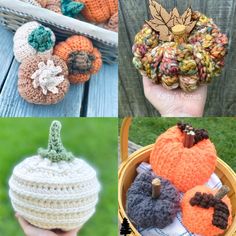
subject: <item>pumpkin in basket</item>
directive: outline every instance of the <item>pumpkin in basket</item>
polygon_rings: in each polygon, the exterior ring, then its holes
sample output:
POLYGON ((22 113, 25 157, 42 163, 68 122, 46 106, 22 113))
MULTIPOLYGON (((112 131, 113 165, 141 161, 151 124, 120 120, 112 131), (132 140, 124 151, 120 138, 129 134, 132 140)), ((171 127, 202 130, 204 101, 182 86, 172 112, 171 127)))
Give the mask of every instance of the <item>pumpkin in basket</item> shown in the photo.
POLYGON ((53 49, 55 42, 55 36, 53 32, 49 28, 45 27, 37 22, 33 21, 34 22, 29 22, 25 24, 18 28, 14 36, 13 40, 14 44, 13 47, 14 55, 17 61, 21 62, 28 57, 35 55, 51 55, 53 51, 53 49))
POLYGON ((93 47, 92 42, 87 38, 83 36, 79 36, 75 35, 68 38, 67 40, 56 45, 54 49, 54 55, 56 55, 65 61, 67 64, 69 72, 69 79, 71 83, 82 83, 90 79, 91 74, 97 73, 100 69, 102 65, 101 55, 98 49, 93 47))
POLYGON ((72 230, 76 228, 81 228, 91 217, 95 212, 95 207, 98 201, 98 194, 100 189, 100 185, 96 176, 96 171, 85 161, 76 157, 65 149, 61 142, 60 133, 61 125, 59 121, 53 121, 50 128, 49 141, 47 149, 39 149, 38 154, 34 156, 27 158, 15 167, 9 181, 10 188, 9 193, 12 205, 15 211, 31 224, 40 228, 47 229, 60 229, 66 231, 72 230))
POLYGON ((198 12, 193 12, 190 7, 181 16, 176 8, 169 13, 159 4, 154 0, 150 0, 150 9, 153 19, 145 23, 142 30, 136 35, 133 47, 133 55, 134 53, 133 63, 143 76, 147 77, 157 84, 160 84, 167 89, 171 90, 180 88, 186 92, 191 92, 197 89, 200 85, 210 83, 213 78, 219 75, 224 65, 224 58, 226 54, 228 41, 227 36, 221 33, 219 28, 214 24, 213 20, 198 12))
POLYGON ((126 210, 127 214, 132 222, 139 227, 146 228, 150 227, 154 227, 163 228, 172 223, 176 215, 179 210, 179 206, 180 196, 176 189, 169 181, 164 179, 160 177, 155 176, 150 172, 143 172, 137 176, 131 186, 128 190, 127 195, 126 206, 126 210))
POLYGON ((19 68, 18 75, 18 89, 20 96, 30 103, 46 105, 55 104, 62 100, 68 92, 70 85, 68 78, 68 69, 66 64, 63 60, 56 56, 49 56, 40 55, 36 56, 32 56, 28 58, 23 61, 19 68))
POLYGON ((207 182, 215 169, 217 160, 217 156, 214 144, 209 139, 207 131, 202 129, 194 129, 191 125, 180 123, 178 125, 171 128, 161 135, 157 139, 150 156, 150 163, 154 172, 158 175, 171 181, 180 191, 184 192, 198 185, 201 185, 207 182))
POLYGON ((205 236, 213 236, 222 235, 227 228, 231 225, 232 221, 231 206, 230 199, 226 196, 229 191, 229 187, 223 186, 217 193, 217 190, 213 190, 205 186, 197 186, 185 193, 181 203, 183 219, 183 223, 186 228, 192 233, 199 234, 205 236))

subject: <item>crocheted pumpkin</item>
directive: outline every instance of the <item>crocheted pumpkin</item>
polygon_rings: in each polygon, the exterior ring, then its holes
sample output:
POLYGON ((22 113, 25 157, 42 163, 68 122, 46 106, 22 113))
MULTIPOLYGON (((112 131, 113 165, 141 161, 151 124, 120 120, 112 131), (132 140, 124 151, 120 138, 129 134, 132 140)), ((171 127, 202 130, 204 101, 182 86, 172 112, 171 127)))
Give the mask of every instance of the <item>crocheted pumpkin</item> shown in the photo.
POLYGON ((139 227, 146 228, 150 227, 154 227, 163 228, 172 223, 179 209, 179 205, 180 197, 178 192, 174 186, 167 180, 160 177, 157 177, 151 174, 151 172, 145 172, 138 175, 135 179, 131 186, 128 190, 127 194, 126 211, 131 221, 135 223, 139 227))
POLYGON ((83 16, 90 22, 101 23, 108 21, 114 14, 118 12, 118 0, 74 0, 78 2, 83 2, 85 6, 83 10, 82 11, 83 16))
POLYGON ((57 103, 62 100, 68 91, 70 84, 68 78, 68 69, 66 64, 63 60, 56 56, 32 56, 24 60, 22 64, 20 65, 18 75, 19 78, 18 83, 18 90, 20 95, 27 101, 31 103, 38 104, 48 105, 57 103))
POLYGON ((27 158, 15 167, 9 181, 10 190, 9 194, 13 208, 18 213, 26 220, 33 225, 45 229, 59 229, 67 231, 77 228, 81 228, 95 212, 95 207, 98 201, 98 193, 100 189, 100 185, 96 176, 96 172, 88 163, 81 159, 76 157, 71 153, 66 151, 61 142, 60 134, 61 124, 57 121, 53 121, 50 129, 48 149, 39 149, 38 154, 34 156, 27 158))
POLYGON ((150 8, 153 19, 146 22, 140 32, 136 35, 133 47, 133 55, 134 53, 133 63, 143 76, 147 77, 157 84, 161 84, 166 88, 170 90, 180 88, 187 92, 191 92, 195 90, 202 84, 210 83, 212 79, 220 74, 224 64, 224 58, 226 54, 228 41, 227 36, 221 33, 219 28, 214 24, 213 20, 198 12, 193 12, 190 7, 181 16, 176 8, 169 13, 159 4, 154 0, 150 0, 150 8))
POLYGON ((150 163, 154 172, 158 175, 171 181, 180 191, 184 192, 198 185, 206 183, 214 171, 216 166, 217 156, 214 144, 209 139, 207 131, 202 129, 195 129, 187 124, 180 123, 176 126, 169 129, 164 133, 160 135, 157 139, 150 156, 150 163))
POLYGON ((53 51, 53 49, 55 42, 55 36, 54 34, 49 28, 45 27, 37 22, 28 22, 17 29, 13 39, 14 44, 13 49, 15 57, 18 62, 22 62, 25 59, 30 56, 37 55, 51 55, 53 51))
POLYGON ((70 36, 67 40, 56 45, 54 49, 54 55, 58 56, 66 62, 69 70, 69 79, 71 83, 82 83, 90 79, 91 74, 95 74, 101 69, 102 63, 101 55, 98 49, 93 47, 92 42, 87 38, 83 36, 70 36))
POLYGON ((183 224, 190 232, 204 236, 215 236, 223 234, 226 229, 231 225, 232 221, 231 205, 230 200, 226 195, 229 190, 225 185, 219 191, 215 190, 214 191, 209 188, 205 186, 197 186, 187 192, 186 192, 182 200, 181 204, 182 208, 183 224))

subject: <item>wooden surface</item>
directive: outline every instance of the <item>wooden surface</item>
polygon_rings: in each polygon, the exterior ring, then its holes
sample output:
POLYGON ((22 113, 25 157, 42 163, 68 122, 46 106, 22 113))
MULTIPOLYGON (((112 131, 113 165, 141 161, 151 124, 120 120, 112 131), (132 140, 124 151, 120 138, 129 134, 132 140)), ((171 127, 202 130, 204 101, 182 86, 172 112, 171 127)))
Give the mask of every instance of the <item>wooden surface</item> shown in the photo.
MULTIPOLYGON (((158 0, 166 9, 170 10, 176 6, 182 14, 186 8, 191 5, 193 9, 201 12, 214 19, 215 23, 220 27, 223 32, 227 34, 230 40, 229 49, 229 53, 226 60, 226 66, 220 78, 215 78, 212 84, 209 86, 207 103, 205 109, 205 116, 232 116, 236 114, 236 14, 236 0, 158 0)), ((144 96, 141 77, 132 64, 132 60, 133 56, 131 50, 136 33, 140 30, 145 20, 149 19, 148 0, 119 0, 120 14, 119 23, 120 21, 119 32, 119 114, 121 117, 128 116, 155 116, 160 114, 151 106, 144 96)))
POLYGON ((19 96, 17 89, 17 76, 19 64, 14 58, 12 48, 12 38, 13 34, 0 26, 0 116, 3 117, 77 117, 81 116, 85 117, 116 117, 118 114, 118 65, 111 66, 106 64, 105 63, 98 75, 92 76, 91 80, 84 85, 74 85, 70 87, 70 91, 66 96, 63 101, 55 105, 45 106, 29 104, 19 96))

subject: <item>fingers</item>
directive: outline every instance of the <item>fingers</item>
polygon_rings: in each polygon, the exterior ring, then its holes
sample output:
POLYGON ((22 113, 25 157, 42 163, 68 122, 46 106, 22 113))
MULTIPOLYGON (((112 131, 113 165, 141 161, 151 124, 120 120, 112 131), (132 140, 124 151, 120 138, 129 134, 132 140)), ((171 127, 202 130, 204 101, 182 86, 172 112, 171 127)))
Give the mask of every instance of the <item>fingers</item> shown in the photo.
POLYGON ((63 232, 56 234, 59 236, 77 236, 77 234, 79 230, 79 228, 77 228, 75 229, 67 232, 63 232))
POLYGON ((17 213, 15 215, 20 225, 25 233, 26 233, 27 230, 28 232, 30 225, 27 221, 26 221, 17 213))

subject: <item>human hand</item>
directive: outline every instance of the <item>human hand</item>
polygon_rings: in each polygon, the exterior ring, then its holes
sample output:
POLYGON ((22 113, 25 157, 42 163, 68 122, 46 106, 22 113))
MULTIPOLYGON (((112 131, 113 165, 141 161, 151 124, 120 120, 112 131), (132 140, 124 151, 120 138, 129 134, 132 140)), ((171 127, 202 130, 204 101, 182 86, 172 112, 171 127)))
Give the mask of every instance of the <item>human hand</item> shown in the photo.
POLYGON ((30 224, 26 221, 18 214, 15 215, 18 220, 20 225, 24 232, 26 236, 76 236, 79 230, 80 229, 75 229, 71 231, 65 232, 58 230, 52 231, 38 228, 30 224))
POLYGON ((187 93, 179 89, 172 91, 166 89, 161 85, 154 84, 151 80, 146 77, 143 77, 143 82, 144 92, 145 96, 154 107, 160 112, 161 116, 166 117, 202 117, 203 115, 205 105, 207 96, 207 85, 201 86, 195 91, 191 93, 187 93))

